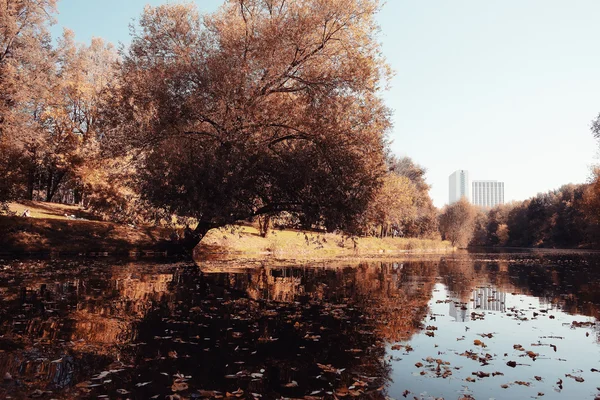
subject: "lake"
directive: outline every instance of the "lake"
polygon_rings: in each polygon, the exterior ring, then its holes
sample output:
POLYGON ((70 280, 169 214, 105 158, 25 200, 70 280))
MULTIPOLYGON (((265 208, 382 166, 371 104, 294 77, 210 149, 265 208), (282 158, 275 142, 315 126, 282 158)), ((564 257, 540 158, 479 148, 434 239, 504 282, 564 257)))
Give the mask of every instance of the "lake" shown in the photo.
POLYGON ((304 266, 254 265, 94 259, 80 260, 0 260, 0 380, 0 398, 41 398, 180 399, 211 398, 276 399, 280 398, 455 399, 594 399, 600 397, 600 254, 573 252, 479 253, 415 257, 399 260, 317 263, 304 266))

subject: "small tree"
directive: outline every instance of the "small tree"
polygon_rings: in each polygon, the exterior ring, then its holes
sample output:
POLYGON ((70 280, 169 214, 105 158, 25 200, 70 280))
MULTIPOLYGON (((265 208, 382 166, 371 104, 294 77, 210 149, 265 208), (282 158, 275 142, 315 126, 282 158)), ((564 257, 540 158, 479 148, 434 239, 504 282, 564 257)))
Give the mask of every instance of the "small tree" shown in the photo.
POLYGON ((416 188, 407 177, 395 175, 397 174, 388 173, 384 178, 382 187, 378 190, 367 208, 366 215, 367 228, 381 237, 387 236, 394 228, 402 230, 407 222, 415 218, 416 212, 415 200, 416 194, 416 188))
POLYGON ((468 202, 464 197, 457 202, 445 207, 439 218, 440 231, 443 239, 448 240, 455 246, 462 248, 466 248, 469 244, 474 234, 475 222, 477 215, 477 208, 468 202))

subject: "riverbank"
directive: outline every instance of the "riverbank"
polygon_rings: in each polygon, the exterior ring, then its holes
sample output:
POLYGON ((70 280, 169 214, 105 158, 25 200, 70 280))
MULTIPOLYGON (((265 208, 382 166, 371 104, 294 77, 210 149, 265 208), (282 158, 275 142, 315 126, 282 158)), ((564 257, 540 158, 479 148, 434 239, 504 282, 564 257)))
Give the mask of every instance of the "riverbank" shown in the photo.
POLYGON ((160 254, 181 252, 180 248, 174 246, 169 239, 171 229, 149 226, 132 226, 103 221, 94 220, 95 216, 78 207, 51 203, 29 202, 11 203, 8 208, 17 215, 12 216, 0 215, 0 255, 7 256, 58 254, 63 255, 112 255, 160 254), (29 217, 21 216, 28 210, 29 217))
POLYGON ((447 253, 456 250, 448 241, 408 238, 386 238, 366 237, 352 238, 341 234, 292 230, 270 230, 269 234, 265 237, 260 236, 258 230, 252 226, 239 226, 232 229, 221 228, 210 231, 196 250, 195 257, 199 259, 233 259, 237 258, 250 259, 256 259, 267 258, 293 261, 350 258, 390 257, 406 254, 447 253))
MULTIPOLYGON (((171 241, 172 229, 152 226, 135 226, 95 220, 93 215, 78 207, 44 202, 22 202, 9 205, 14 216, 0 216, 0 255, 60 254, 65 255, 105 255, 116 256, 146 254, 175 255, 184 253, 184 249, 171 241), (29 217, 22 216, 27 209, 29 217)), ((292 230, 271 230, 266 237, 261 237, 254 226, 241 225, 211 230, 196 249, 195 259, 256 260, 321 260, 347 258, 391 257, 403 254, 446 253, 454 250, 450 243, 434 240, 403 238, 352 238, 339 234, 292 230)))

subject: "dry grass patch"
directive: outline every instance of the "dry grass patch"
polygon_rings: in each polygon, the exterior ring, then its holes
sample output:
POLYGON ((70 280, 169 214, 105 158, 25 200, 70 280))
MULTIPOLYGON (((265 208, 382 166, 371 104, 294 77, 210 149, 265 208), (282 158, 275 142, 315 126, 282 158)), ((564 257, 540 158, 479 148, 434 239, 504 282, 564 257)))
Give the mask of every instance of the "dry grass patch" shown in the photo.
POLYGON ((317 258, 331 258, 347 256, 357 256, 391 254, 411 252, 445 252, 455 250, 449 243, 444 241, 408 238, 385 238, 381 239, 372 237, 360 238, 355 239, 339 234, 301 231, 297 230, 271 230, 266 238, 261 237, 257 229, 251 226, 235 226, 210 230, 199 246, 213 252, 218 252, 254 257, 267 255, 279 258, 294 259, 317 258))

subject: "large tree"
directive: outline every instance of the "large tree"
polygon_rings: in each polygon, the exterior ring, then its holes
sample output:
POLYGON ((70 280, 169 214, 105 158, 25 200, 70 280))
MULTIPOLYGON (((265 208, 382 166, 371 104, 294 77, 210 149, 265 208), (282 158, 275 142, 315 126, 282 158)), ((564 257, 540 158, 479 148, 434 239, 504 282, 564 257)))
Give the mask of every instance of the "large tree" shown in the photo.
POLYGON ((140 191, 152 204, 179 215, 192 216, 199 220, 192 243, 196 244, 209 229, 261 214, 291 211, 331 228, 348 227, 363 212, 384 174, 385 133, 389 126, 389 112, 378 95, 390 74, 375 37, 378 28, 373 18, 379 7, 377 0, 228 0, 216 14, 200 16, 192 5, 167 5, 146 8, 133 35, 131 47, 122 56, 120 79, 106 117, 112 124, 105 142, 113 152, 135 152, 140 191))
POLYGON ((0 3, 0 172, 2 176, 0 180, 0 203, 16 196, 22 179, 22 161, 23 143, 37 134, 34 116, 37 111, 35 101, 44 90, 48 70, 52 68, 51 39, 47 29, 52 20, 51 16, 55 11, 56 0, 5 0, 0 3))
MULTIPOLYGON (((113 81, 117 54, 113 47, 99 38, 93 38, 89 46, 75 43, 73 31, 66 29, 55 51, 56 62, 46 95, 38 100, 40 109, 37 119, 43 131, 36 141, 32 141, 27 145, 28 154, 45 185, 45 201, 51 201, 59 189, 66 184, 76 193, 76 201, 80 201, 83 182, 81 171, 84 165, 89 169, 97 150, 97 145, 102 133, 98 125, 99 108, 104 90, 113 81)), ((33 180, 28 184, 30 197, 33 190, 33 180)))

